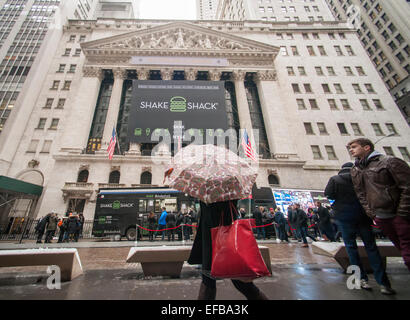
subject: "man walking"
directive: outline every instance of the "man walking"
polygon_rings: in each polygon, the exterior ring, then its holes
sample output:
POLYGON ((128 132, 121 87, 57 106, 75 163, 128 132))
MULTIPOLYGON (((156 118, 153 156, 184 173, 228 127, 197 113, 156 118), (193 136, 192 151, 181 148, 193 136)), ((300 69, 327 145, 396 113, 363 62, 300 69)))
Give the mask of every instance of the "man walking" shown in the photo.
POLYGON ((325 189, 325 194, 327 198, 335 200, 333 207, 336 222, 341 231, 346 250, 348 254, 351 265, 359 266, 361 279, 360 287, 367 290, 371 289, 368 283, 368 277, 364 269, 360 258, 356 241, 357 235, 360 235, 365 247, 370 264, 374 272, 375 279, 380 286, 382 294, 395 294, 394 290, 392 289, 376 244, 375 237, 372 231, 371 223, 371 219, 366 216, 354 190, 350 171, 354 164, 350 162, 343 165, 337 176, 331 177, 325 189))
POLYGON ((347 146, 351 155, 356 158, 351 174, 354 187, 359 200, 368 216, 373 219, 381 228, 384 234, 389 237, 392 242, 400 251, 407 267, 410 271, 410 168, 406 162, 398 158, 391 156, 385 156, 374 150, 374 145, 369 139, 363 138, 359 138, 349 142, 347 146))
POLYGON ((287 225, 286 219, 283 214, 280 210, 280 208, 278 207, 274 216, 274 220, 276 225, 277 225, 278 235, 280 241, 285 241, 289 243, 289 242, 286 230, 286 223, 287 225))
POLYGON ((333 227, 331 223, 331 218, 328 209, 322 206, 321 202, 317 201, 316 203, 317 209, 317 213, 319 217, 319 226, 321 233, 327 237, 331 242, 335 242, 335 237, 333 227))
POLYGON ((317 241, 313 237, 308 234, 308 224, 307 226, 308 219, 307 214, 300 208, 300 204, 296 203, 294 206, 294 213, 296 216, 296 223, 297 231, 302 238, 303 242, 302 248, 303 247, 308 247, 308 243, 306 238, 309 237, 314 241, 317 241))

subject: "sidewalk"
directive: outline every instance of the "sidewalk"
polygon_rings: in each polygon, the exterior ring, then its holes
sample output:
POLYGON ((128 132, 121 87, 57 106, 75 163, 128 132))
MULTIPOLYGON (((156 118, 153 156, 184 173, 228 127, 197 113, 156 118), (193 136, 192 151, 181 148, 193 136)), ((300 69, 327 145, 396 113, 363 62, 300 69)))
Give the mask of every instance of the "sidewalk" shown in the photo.
MULTIPOLYGON (((126 241, 114 242, 90 242, 82 241, 77 243, 57 244, 52 245, 77 246, 84 271, 83 275, 67 283, 62 283, 60 290, 51 290, 47 288, 48 275, 44 266, 7 268, 0 268, 0 299, 12 300, 49 299, 86 300, 91 299, 114 300, 196 300, 201 280, 200 269, 185 263, 180 278, 174 279, 163 277, 145 277, 139 264, 129 264, 125 262, 129 249, 135 243, 126 241)), ((313 254, 310 248, 302 248, 299 243, 285 244, 278 244, 274 241, 267 240, 258 242, 269 247, 271 257, 273 276, 256 280, 255 284, 272 300, 315 300, 319 299, 330 300, 410 300, 410 274, 400 258, 388 258, 387 270, 393 286, 397 292, 397 296, 384 296, 380 293, 372 275, 369 276, 371 284, 375 289, 371 291, 357 290, 349 290, 346 285, 349 275, 344 274, 341 268, 330 258, 313 254)), ((217 284, 217 299, 241 300, 245 299, 233 286, 229 280, 219 280, 217 284)), ((138 242, 138 245, 166 245, 171 243, 158 241, 152 242, 138 242)), ((29 247, 37 244, 25 243, 24 246, 29 247)), ((180 241, 171 244, 181 245, 180 241)), ((4 249, 3 242, 0 246, 4 249)))

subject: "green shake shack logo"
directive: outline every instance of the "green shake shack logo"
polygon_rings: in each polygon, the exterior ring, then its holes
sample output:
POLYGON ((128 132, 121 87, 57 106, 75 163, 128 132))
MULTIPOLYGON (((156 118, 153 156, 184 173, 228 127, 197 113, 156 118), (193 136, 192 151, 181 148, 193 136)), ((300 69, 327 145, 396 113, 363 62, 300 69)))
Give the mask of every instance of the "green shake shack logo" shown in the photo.
POLYGON ((120 209, 121 208, 121 204, 120 201, 114 201, 112 205, 112 208, 115 209, 120 209))
POLYGON ((185 112, 187 108, 186 98, 179 96, 175 96, 170 99, 170 111, 173 112, 185 112))

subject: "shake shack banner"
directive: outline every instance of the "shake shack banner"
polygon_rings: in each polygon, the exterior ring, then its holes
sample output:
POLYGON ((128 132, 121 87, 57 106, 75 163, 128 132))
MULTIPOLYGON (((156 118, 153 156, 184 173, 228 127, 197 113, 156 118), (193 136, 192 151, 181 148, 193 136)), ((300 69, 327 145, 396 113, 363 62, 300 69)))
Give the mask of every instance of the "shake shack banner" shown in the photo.
POLYGON ((145 81, 133 80, 133 88, 132 105, 129 116, 128 131, 129 142, 144 143, 162 141, 162 137, 169 135, 172 141, 188 130, 191 135, 203 135, 212 133, 215 135, 228 129, 227 117, 225 103, 224 81, 145 81), (179 124, 174 128, 175 123, 179 124))

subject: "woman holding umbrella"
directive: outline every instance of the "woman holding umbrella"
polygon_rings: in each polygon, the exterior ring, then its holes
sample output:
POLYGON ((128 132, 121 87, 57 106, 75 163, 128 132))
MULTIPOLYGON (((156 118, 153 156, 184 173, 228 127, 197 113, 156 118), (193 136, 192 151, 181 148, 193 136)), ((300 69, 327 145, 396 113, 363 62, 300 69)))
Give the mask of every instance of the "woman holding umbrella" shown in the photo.
MULTIPOLYGON (((210 145, 191 145, 182 149, 175 155, 172 166, 166 172, 164 177, 170 180, 169 186, 186 193, 201 200, 200 205, 200 216, 196 235, 188 262, 190 264, 202 264, 202 281, 199 291, 198 300, 214 300, 216 296, 216 279, 211 275, 212 263, 212 238, 211 229, 220 226, 222 220, 224 226, 232 224, 237 218, 237 214, 232 214, 232 207, 237 208, 237 200, 245 197, 250 194, 258 172, 251 168, 246 161, 227 149, 210 145)), ((252 281, 242 281, 238 279, 232 279, 233 286, 250 300, 267 300, 265 294, 258 289, 252 281)))

